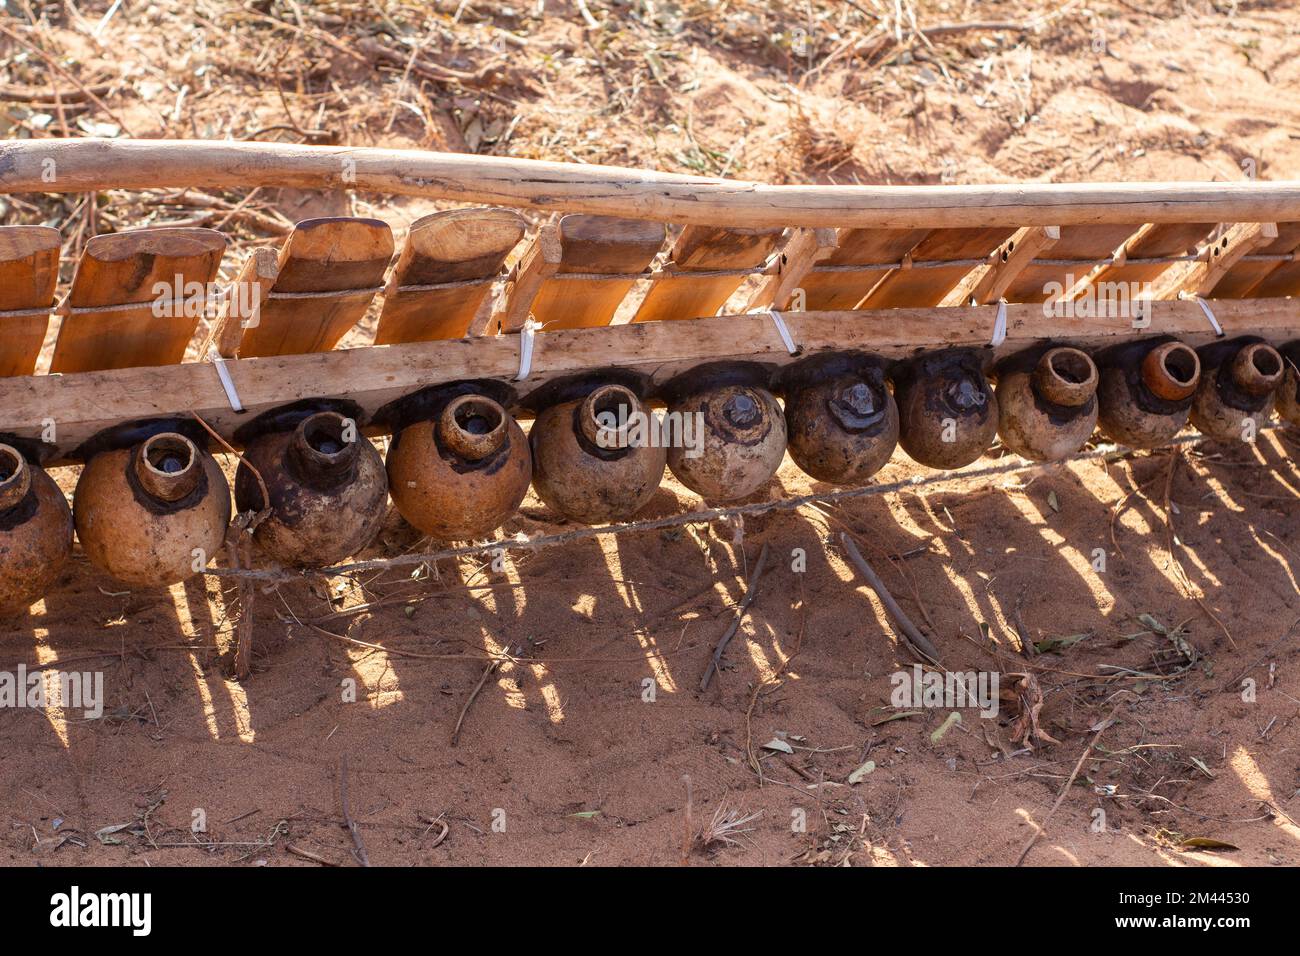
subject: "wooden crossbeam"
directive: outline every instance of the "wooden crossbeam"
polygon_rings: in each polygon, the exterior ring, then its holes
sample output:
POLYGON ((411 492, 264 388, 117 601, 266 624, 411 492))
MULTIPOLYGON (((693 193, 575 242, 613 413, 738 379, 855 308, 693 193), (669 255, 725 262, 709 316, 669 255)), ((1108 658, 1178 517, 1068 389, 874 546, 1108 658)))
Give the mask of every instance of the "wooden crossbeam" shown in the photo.
POLYGON ((1212 292, 1215 298, 1238 298, 1254 295, 1255 288, 1274 271, 1292 265, 1295 261, 1295 254, 1300 248, 1300 222, 1279 222, 1277 238, 1244 257, 1224 275, 1212 292))
MULTIPOLYGON (((619 367, 642 372, 658 383, 699 363, 746 359, 776 366, 793 360, 767 315, 741 314, 699 319, 537 333, 530 376, 523 382, 513 382, 519 370, 519 337, 505 335, 227 361, 226 366, 246 411, 234 412, 213 365, 207 363, 0 379, 0 440, 15 438, 39 442, 43 420, 57 420, 57 441, 43 446, 52 462, 63 461, 85 441, 106 428, 137 419, 198 413, 231 442, 236 428, 255 415, 301 399, 343 396, 360 406, 363 424, 382 405, 434 382, 492 378, 513 385, 521 399, 554 379, 597 368, 619 367)), ((918 348, 987 345, 998 309, 991 305, 970 307, 902 308, 885 312, 788 312, 785 319, 791 335, 805 355, 827 350, 864 349, 893 359, 914 354, 918 348)), ((1047 339, 1093 348, 1145 335, 1172 334, 1195 346, 1215 338, 1198 302, 1174 300, 1152 303, 1149 327, 1136 332, 1129 317, 1080 318, 1045 314, 1041 304, 1013 304, 1006 306, 1007 338, 999 347, 983 351, 990 361, 1047 339)), ((1255 333, 1277 344, 1300 337, 1300 318, 1290 300, 1225 300, 1215 303, 1215 315, 1228 335, 1255 333)))
POLYGON ((1175 262, 1160 261, 1187 254, 1207 238, 1216 227, 1213 222, 1191 223, 1164 223, 1156 222, 1147 224, 1123 244, 1116 254, 1116 261, 1105 265, 1091 273, 1087 280, 1076 290, 1081 294, 1088 286, 1103 283, 1155 283, 1179 271, 1175 262), (1149 260, 1135 263, 1128 260, 1149 260))
POLYGON ((1038 261, 1032 262, 1018 274, 1002 295, 1010 302, 1041 302, 1060 297, 1056 292, 1058 288, 1064 291, 1077 285, 1078 281, 1092 272, 1100 260, 1107 257, 1134 233, 1136 226, 1125 224, 1060 226, 1059 237, 1050 249, 1050 260, 1046 254, 1038 261))
MULTIPOLYGON (((839 247, 836 229, 795 229, 781 250, 774 273, 764 277, 749 299, 747 309, 769 307, 783 310, 790 306, 792 298, 815 266, 829 257, 839 247)), ((806 289, 798 308, 807 310, 806 289)))
POLYGON ((220 355, 229 358, 237 355, 246 329, 260 321, 261 304, 271 290, 278 274, 278 257, 274 250, 260 246, 249 255, 233 283, 227 288, 225 299, 210 332, 209 341, 200 351, 201 357, 208 353, 208 344, 214 346, 220 355))
POLYGON ((545 282, 557 272, 563 261, 563 251, 557 226, 553 224, 544 224, 526 249, 515 270, 499 298, 492 326, 503 332, 516 332, 523 328, 531 313, 532 305, 545 282))

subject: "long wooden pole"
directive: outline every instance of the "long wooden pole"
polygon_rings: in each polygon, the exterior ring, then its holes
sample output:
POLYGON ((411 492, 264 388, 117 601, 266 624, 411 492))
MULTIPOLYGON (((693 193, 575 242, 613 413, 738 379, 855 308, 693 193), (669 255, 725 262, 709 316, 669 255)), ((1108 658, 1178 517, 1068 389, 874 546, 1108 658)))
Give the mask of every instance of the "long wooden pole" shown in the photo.
MULTIPOLYGON (((554 379, 614 366, 649 376, 656 385, 703 362, 746 360, 776 366, 793 360, 768 315, 736 314, 707 318, 537 332, 528 379, 518 382, 521 336, 503 335, 226 361, 243 409, 235 412, 214 366, 208 362, 64 374, 0 377, 0 441, 23 440, 41 449, 46 462, 66 461, 78 446, 106 428, 137 419, 197 415, 227 441, 237 445, 235 430, 257 415, 295 401, 320 397, 344 397, 359 405, 359 422, 368 433, 373 412, 389 402, 433 383, 489 379, 512 385, 521 400, 554 379)), ((986 346, 994 328, 996 306, 828 312, 787 312, 784 317, 791 337, 806 353, 859 348, 889 358, 903 358, 923 347, 986 346)), ((1137 331, 1127 318, 1047 318, 1039 304, 1011 304, 1006 307, 1007 337, 1001 345, 983 352, 990 361, 1046 340, 1093 349, 1140 336, 1171 334, 1193 346, 1215 340, 1213 329, 1197 301, 1152 301, 1149 326, 1137 331)), ((1215 300, 1213 309, 1227 336, 1252 333, 1279 344, 1300 338, 1300 315, 1290 299, 1215 300)))
POLYGON ((1273 222, 1300 220, 1300 181, 1209 183, 1110 183, 953 186, 780 186, 621 168, 423 151, 219 141, 87 139, 0 142, 0 193, 31 192, 64 193, 105 189, 297 187, 414 195, 470 203, 486 203, 704 225, 890 228, 1119 224, 1158 222, 1273 222))

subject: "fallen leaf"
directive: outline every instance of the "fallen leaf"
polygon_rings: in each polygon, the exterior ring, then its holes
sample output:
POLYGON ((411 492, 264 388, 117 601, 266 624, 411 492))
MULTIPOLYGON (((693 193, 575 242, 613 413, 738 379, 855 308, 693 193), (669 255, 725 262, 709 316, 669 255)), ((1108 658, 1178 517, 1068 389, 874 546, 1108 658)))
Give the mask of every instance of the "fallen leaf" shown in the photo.
POLYGON ((1072 646, 1087 638, 1092 636, 1091 632, 1056 638, 1049 638, 1035 643, 1035 648, 1041 653, 1055 651, 1072 646))
POLYGON ((781 752, 789 754, 793 754, 794 750, 788 743, 778 738, 774 738, 762 746, 762 749, 781 752))
POLYGON ((847 781, 850 785, 859 783, 863 778, 876 770, 876 765, 874 761, 868 760, 849 775, 847 781))
POLYGON ((1167 629, 1149 613, 1143 613, 1138 616, 1139 621, 1153 631, 1163 635, 1168 633, 1167 629))
POLYGON ((1194 849, 1213 850, 1236 851, 1240 848, 1230 843, 1212 838, 1204 837, 1192 837, 1183 840, 1179 845, 1182 849, 1194 849))
POLYGON ((932 744, 938 743, 948 732, 954 726, 961 723, 961 714, 957 711, 953 711, 935 731, 930 736, 930 740, 932 744))
POLYGON ((137 824, 133 822, 116 825, 112 825, 106 826, 95 831, 95 835, 103 845, 120 845, 122 841, 110 835, 129 829, 137 824))

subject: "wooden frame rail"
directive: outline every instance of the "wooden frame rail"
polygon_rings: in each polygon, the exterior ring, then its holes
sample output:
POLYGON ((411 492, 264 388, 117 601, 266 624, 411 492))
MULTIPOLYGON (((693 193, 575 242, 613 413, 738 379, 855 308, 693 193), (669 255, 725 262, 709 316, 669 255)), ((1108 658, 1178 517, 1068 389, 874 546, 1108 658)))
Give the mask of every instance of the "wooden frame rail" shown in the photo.
MULTIPOLYGON (((0 436, 41 443, 47 463, 65 462, 76 448, 103 429, 137 419, 198 414, 233 443, 235 429, 260 413, 304 398, 343 397, 358 405, 363 429, 375 433, 368 420, 384 404, 430 384, 467 379, 492 379, 513 385, 522 401, 535 389, 556 378, 601 368, 622 368, 644 373, 654 384, 703 361, 752 360, 778 366, 792 360, 771 319, 765 314, 734 314, 716 317, 537 332, 530 375, 518 383, 520 336, 505 335, 229 360, 225 364, 245 410, 233 411, 213 363, 199 363, 0 379, 0 436)), ((802 354, 841 349, 860 349, 899 359, 923 347, 988 346, 998 309, 997 305, 882 310, 785 313, 785 321, 802 354)), ((1216 338, 1199 302, 1184 300, 1151 302, 1146 314, 1150 324, 1136 330, 1130 317, 1076 318, 1046 314, 1041 304, 1006 304, 1007 338, 998 348, 986 348, 989 361, 1048 338, 1093 349, 1126 339, 1170 333, 1195 346, 1216 338)), ((1216 300, 1212 308, 1226 335, 1258 334, 1277 345, 1300 337, 1300 309, 1289 299, 1216 300)))
POLYGON ((1300 220, 1300 182, 1150 183, 1021 184, 966 186, 783 186, 610 167, 411 150, 221 141, 85 139, 22 140, 0 143, 0 192, 85 192, 109 189, 289 187, 352 190, 420 196, 464 203, 486 203, 716 227, 736 227, 973 228, 1122 223, 1274 222, 1300 220))

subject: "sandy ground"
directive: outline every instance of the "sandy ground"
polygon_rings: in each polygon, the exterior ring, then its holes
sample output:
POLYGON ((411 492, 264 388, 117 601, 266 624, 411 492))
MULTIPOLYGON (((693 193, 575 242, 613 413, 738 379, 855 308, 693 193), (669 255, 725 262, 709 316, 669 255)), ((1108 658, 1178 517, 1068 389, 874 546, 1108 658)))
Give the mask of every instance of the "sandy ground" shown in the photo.
MULTIPOLYGON (((0 670, 47 665, 104 673, 105 716, 0 708, 0 861, 11 864, 355 865, 339 799, 344 759, 349 810, 374 864, 680 864, 685 833, 730 837, 692 844, 691 864, 981 865, 1014 863, 1100 728, 1098 743, 1027 862, 1036 865, 1300 864, 1300 673, 1294 624, 1300 618, 1297 435, 1267 432, 1254 448, 1214 446, 937 486, 759 518, 603 539, 510 557, 501 571, 470 560, 313 589, 297 584, 257 595, 255 673, 241 685, 227 678, 236 600, 212 578, 162 592, 127 592, 77 557, 47 600, 0 630, 0 670), (911 665, 877 599, 854 574, 838 541, 851 528, 905 610, 932 631, 950 669, 1028 673, 1043 697, 1031 750, 1017 736, 1018 701, 989 721, 969 709, 936 740, 949 707, 890 721, 890 674, 911 665), (719 676, 701 693, 699 681, 764 543, 773 557, 719 676), (506 649, 518 660, 486 674, 482 653, 506 649), (1188 838, 1221 840, 1237 850, 1191 848, 1188 838)), ((920 4, 919 25, 976 20, 1040 22, 1039 31, 972 31, 921 40, 882 13, 814 3, 807 18, 761 4, 605 7, 589 4, 606 26, 589 28, 575 8, 549 3, 547 18, 448 9, 419 22, 431 60, 466 74, 503 59, 512 70, 489 88, 423 79, 411 87, 341 51, 379 17, 405 28, 420 16, 400 4, 315 4, 296 31, 227 4, 120 12, 94 35, 108 4, 81 4, 82 21, 17 16, 5 26, 46 49, 63 51, 81 77, 120 79, 101 110, 78 110, 67 123, 124 123, 134 135, 218 136, 286 124, 288 141, 320 128, 339 140, 635 164, 778 181, 890 182, 1295 177, 1300 150, 1300 40, 1290 4, 1128 5, 920 4)), ((4 222, 54 221, 75 249, 91 234, 141 221, 217 220, 246 246, 278 240, 228 205, 216 211, 113 193, 7 204, 4 222)), ((432 204, 268 192, 246 207, 291 220, 333 209, 378 215, 401 227, 432 204)), ((4 44, 10 82, 32 86, 49 80, 38 59, 4 44)), ((565 530, 531 497, 506 533, 565 530)), ((690 511, 698 501, 669 479, 644 516, 690 511)), ((369 557, 422 547, 393 514, 369 557)), ((817 489, 788 462, 756 500, 817 489)), ((879 481, 927 474, 898 454, 879 481)), ((27 115, 8 135, 58 134, 27 115)), ((55 473, 69 492, 76 472, 55 473)))
MULTIPOLYGON (((692 857, 695 862, 1010 863, 1053 802, 1099 721, 1115 719, 1030 861, 1043 864, 1299 863, 1296 646, 1297 591, 1295 437, 1267 434, 1255 450, 1201 448, 1177 466, 1171 491, 1180 560, 1235 644, 1181 592, 1165 546, 1166 454, 988 480, 967 479, 916 493, 866 498, 831 509, 748 520, 738 547, 733 526, 714 524, 566 546, 508 560, 504 571, 444 561, 439 582, 390 573, 343 594, 288 587, 258 598, 256 673, 242 685, 228 680, 229 600, 195 582, 166 593, 125 593, 79 558, 41 609, 3 634, 2 660, 104 671, 105 718, 21 710, 0 711, 7 767, 0 793, 9 823, 2 850, 7 862, 297 862, 287 844, 341 863, 352 844, 340 824, 339 767, 346 756, 350 807, 374 863, 678 863, 689 773, 697 826, 717 812, 760 813, 738 840, 692 857), (1044 696, 1039 728, 1061 743, 1012 744, 1014 704, 995 721, 963 708, 963 722, 933 742, 948 708, 890 721, 891 674, 910 665, 876 599, 855 577, 837 541, 844 527, 862 531, 867 553, 912 616, 931 622, 949 669, 1034 673, 1044 696), (698 681, 764 542, 773 560, 719 678, 703 693, 698 681), (468 710, 456 747, 449 738, 486 668, 470 654, 507 649, 527 660, 490 674, 468 710), (1242 849, 1212 857, 1176 849, 1185 836, 1221 839, 1242 849), (1192 668, 1143 615, 1182 634, 1203 659, 1192 668), (1025 659, 1015 650, 1021 633, 1033 645, 1086 634, 1066 648, 1025 659), (211 851, 186 848, 196 808, 206 814, 211 851), (1235 678, 1247 670, 1259 686, 1254 702, 1244 703, 1235 678), (747 740, 761 757, 763 785, 747 763, 747 740), (853 786, 846 778, 869 759, 877 768, 853 786), (365 600, 385 605, 357 615, 338 611, 365 600), (1106 572, 1093 571, 1095 547, 1107 552, 1106 572), (793 572, 798 547, 807 554, 807 572, 793 572), (792 754, 761 749, 782 738, 792 754), (346 642, 383 643, 388 654, 346 642)), ((692 497, 670 480, 646 514, 687 510, 692 497)), ((554 531, 532 499, 506 531, 554 531)), ((414 543, 394 517, 373 553, 394 553, 414 543)), ((771 492, 809 491, 808 481, 787 463, 771 492)), ((882 481, 922 471, 896 459, 882 481)))

